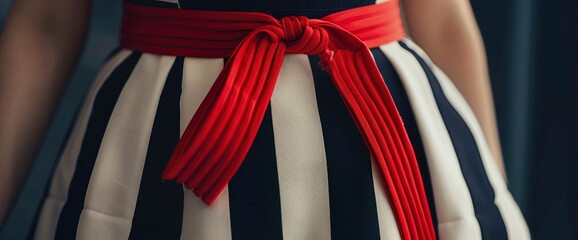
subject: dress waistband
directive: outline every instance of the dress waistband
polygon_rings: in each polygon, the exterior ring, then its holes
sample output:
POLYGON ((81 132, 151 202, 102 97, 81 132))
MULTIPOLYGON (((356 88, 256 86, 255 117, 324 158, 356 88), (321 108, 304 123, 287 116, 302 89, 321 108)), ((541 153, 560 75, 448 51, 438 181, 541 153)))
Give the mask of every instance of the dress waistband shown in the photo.
POLYGON ((256 135, 269 103, 285 53, 299 53, 320 56, 320 64, 331 76, 333 82, 342 97, 382 174, 401 235, 403 239, 435 239, 435 234, 427 200, 414 152, 396 107, 368 47, 374 47, 402 39, 404 35, 397 0, 391 0, 383 3, 355 8, 331 14, 320 19, 309 19, 303 16, 288 16, 278 20, 267 14, 255 12, 228 12, 170 9, 138 6, 125 4, 122 28, 121 46, 125 48, 156 54, 207 58, 230 57, 226 64, 185 130, 172 155, 161 178, 182 183, 208 204, 212 203, 225 187, 245 158, 256 135))
MULTIPOLYGON (((297 34, 300 30, 313 29, 322 26, 332 25, 332 28, 338 27, 356 36, 370 48, 401 39, 405 36, 399 10, 397 6, 397 0, 391 0, 383 3, 355 8, 331 14, 319 19, 308 19, 304 17, 284 17, 278 20, 265 13, 253 12, 233 12, 175 9, 139 6, 128 4, 124 4, 123 20, 121 32, 121 46, 125 48, 167 55, 194 57, 228 57, 245 37, 252 31, 260 27, 271 26, 273 33, 282 38, 284 34, 280 32, 291 33, 291 29, 296 29, 297 34)), ((305 36, 301 36, 301 42, 309 40, 304 30, 305 36)))

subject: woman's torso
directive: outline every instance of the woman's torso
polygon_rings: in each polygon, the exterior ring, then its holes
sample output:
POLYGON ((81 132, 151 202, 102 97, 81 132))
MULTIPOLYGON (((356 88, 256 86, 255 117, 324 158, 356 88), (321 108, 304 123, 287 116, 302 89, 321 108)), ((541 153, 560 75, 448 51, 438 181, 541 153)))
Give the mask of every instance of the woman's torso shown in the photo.
MULTIPOLYGON (((319 67, 319 57, 300 54, 287 55, 268 109, 256 139, 248 156, 228 187, 212 206, 208 206, 188 190, 176 184, 160 182, 160 176, 177 141, 223 66, 227 59, 188 58, 154 54, 124 49, 108 60, 87 97, 82 111, 62 155, 41 213, 35 239, 91 239, 97 236, 106 239, 399 239, 399 230, 380 175, 360 134, 327 73, 319 67)), ((417 155, 436 227, 441 239, 488 239, 525 238, 526 230, 523 219, 495 165, 471 111, 449 81, 409 39, 375 48, 371 51, 399 110, 417 155)), ((125 0, 133 4, 172 8, 233 11, 257 11, 269 13, 276 17, 301 14, 315 19, 344 9, 373 4, 367 0, 242 0, 165 0, 125 0)))
MULTIPOLYGON (((329 1, 321 0, 279 0, 273 1, 251 0, 245 0, 241 1, 235 0, 220 0, 210 1, 188 0, 125 0, 125 2, 142 5, 158 6, 165 7, 178 7, 182 9, 210 10, 221 11, 253 11, 269 13, 273 16, 278 18, 291 15, 303 15, 312 18, 320 18, 331 13, 343 10, 372 4, 376 3, 376 0, 333 0, 329 1)), ((378 2, 384 2, 384 0, 378 0, 378 2)))

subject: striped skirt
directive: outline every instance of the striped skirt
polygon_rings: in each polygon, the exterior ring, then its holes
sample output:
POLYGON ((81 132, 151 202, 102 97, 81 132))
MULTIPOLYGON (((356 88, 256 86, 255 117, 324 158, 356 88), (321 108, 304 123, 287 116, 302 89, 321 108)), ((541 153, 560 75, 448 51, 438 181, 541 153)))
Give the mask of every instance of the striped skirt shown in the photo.
MULTIPOLYGON (((274 93, 256 138, 245 160, 227 187, 212 206, 208 206, 190 191, 175 183, 161 181, 161 174, 180 136, 219 73, 227 59, 188 58, 150 54, 122 49, 108 59, 93 84, 62 153, 40 213, 34 235, 35 239, 208 239, 399 239, 399 232, 380 175, 358 130, 328 74, 320 68, 318 57, 290 53, 285 57, 274 93)), ((410 39, 375 48, 371 51, 399 110, 417 156, 437 233, 440 239, 529 239, 529 233, 524 219, 495 163, 475 116, 453 84, 410 39)))

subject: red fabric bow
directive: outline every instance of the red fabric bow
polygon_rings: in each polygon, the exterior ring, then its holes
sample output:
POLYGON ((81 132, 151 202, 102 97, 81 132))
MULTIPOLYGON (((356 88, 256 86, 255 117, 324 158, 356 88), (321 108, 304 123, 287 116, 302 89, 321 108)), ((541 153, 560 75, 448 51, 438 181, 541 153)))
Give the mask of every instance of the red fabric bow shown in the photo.
POLYGON ((197 57, 231 57, 227 63, 185 130, 161 178, 183 183, 209 205, 215 200, 230 180, 243 161, 255 137, 269 103, 285 53, 296 53, 320 56, 323 68, 329 72, 336 87, 345 102, 382 174, 397 221, 403 239, 435 239, 435 233, 417 162, 410 142, 394 103, 368 48, 402 39, 404 35, 396 0, 385 3, 356 8, 332 14, 320 19, 311 19, 301 16, 289 16, 278 20, 266 14, 251 12, 225 12, 165 9, 125 5, 122 36, 122 47, 141 51, 169 55, 197 57))

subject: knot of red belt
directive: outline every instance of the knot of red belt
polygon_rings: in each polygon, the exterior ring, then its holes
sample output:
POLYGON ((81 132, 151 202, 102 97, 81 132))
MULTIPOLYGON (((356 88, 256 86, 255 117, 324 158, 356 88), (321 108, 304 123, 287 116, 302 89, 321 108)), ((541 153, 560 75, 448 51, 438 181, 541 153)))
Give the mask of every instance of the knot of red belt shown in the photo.
POLYGON ((282 28, 283 26, 284 34, 283 40, 284 39, 289 42, 295 41, 297 40, 306 42, 312 38, 313 34, 309 34, 314 30, 309 25, 309 19, 304 16, 289 16, 281 18, 282 28), (304 32, 308 32, 308 35, 302 39, 300 38, 303 36, 304 32))
POLYGON ((329 37, 327 32, 321 25, 319 20, 315 21, 310 26, 310 22, 308 18, 304 16, 287 16, 280 19, 284 35, 280 38, 286 42, 287 48, 287 53, 299 53, 311 55, 321 54, 323 60, 331 61, 335 51, 328 49, 329 41, 329 37))
POLYGON ((396 0, 391 0, 384 3, 351 9, 335 13, 319 19, 291 16, 278 20, 266 14, 253 12, 224 12, 151 8, 126 4, 124 10, 121 44, 124 48, 157 54, 194 57, 230 57, 228 61, 182 135, 161 178, 181 182, 209 205, 215 200, 228 183, 245 158, 256 135, 269 103, 286 52, 320 56, 322 66, 331 76, 333 82, 343 99, 382 174, 391 204, 403 239, 435 239, 435 233, 418 165, 410 142, 398 112, 368 47, 374 47, 402 39, 404 34, 396 0))
POLYGON ((287 46, 286 53, 298 53, 312 55, 319 55, 321 59, 320 64, 325 71, 328 62, 333 60, 334 50, 328 49, 329 45, 329 36, 326 30, 322 27, 321 20, 314 21, 311 26, 308 17, 302 16, 287 16, 280 19, 284 35, 280 39, 285 41, 287 46))

